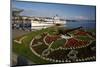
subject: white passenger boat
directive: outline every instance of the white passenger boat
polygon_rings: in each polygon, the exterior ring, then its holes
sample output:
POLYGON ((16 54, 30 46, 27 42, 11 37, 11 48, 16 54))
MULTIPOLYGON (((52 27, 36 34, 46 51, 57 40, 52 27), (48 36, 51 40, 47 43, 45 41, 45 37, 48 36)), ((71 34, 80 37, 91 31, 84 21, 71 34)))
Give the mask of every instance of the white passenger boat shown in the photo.
POLYGON ((50 27, 54 25, 54 24, 58 24, 62 25, 66 24, 66 21, 61 21, 59 17, 55 16, 51 19, 45 19, 44 18, 45 22, 41 21, 43 22, 37 21, 33 21, 35 20, 31 21, 31 29, 34 30, 40 30, 41 29, 50 27))

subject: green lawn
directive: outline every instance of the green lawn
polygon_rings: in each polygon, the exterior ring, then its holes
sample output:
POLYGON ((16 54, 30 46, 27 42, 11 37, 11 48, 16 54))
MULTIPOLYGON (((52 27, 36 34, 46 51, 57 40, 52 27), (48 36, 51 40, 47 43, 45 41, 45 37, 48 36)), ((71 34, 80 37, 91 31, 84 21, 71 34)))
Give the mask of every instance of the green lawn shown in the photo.
MULTIPOLYGON (((50 35, 54 34, 55 30, 53 27, 52 28, 48 28, 36 31, 31 32, 22 36, 15 38, 14 38, 12 43, 13 45, 12 46, 13 52, 18 53, 16 54, 21 55, 32 61, 37 64, 43 64, 54 63, 49 61, 44 60, 32 53, 32 52, 29 47, 31 45, 29 45, 33 37, 38 36, 36 35, 40 35, 45 32, 49 33, 50 35), (19 43, 14 42, 14 39, 17 39, 18 40, 24 36, 28 37, 24 39, 23 40, 22 44, 17 44, 19 43)), ((50 48, 54 49, 58 48, 63 45, 65 45, 63 44, 67 41, 65 39, 61 39, 59 40, 58 40, 53 43, 50 48)), ((81 39, 87 40, 90 38, 88 37, 78 37, 81 39)), ((41 45, 36 49, 42 49, 39 51, 41 51, 45 50, 40 48, 43 47, 48 48, 46 47, 41 45)))
MULTIPOLYGON (((34 36, 39 35, 43 33, 44 32, 52 33, 51 30, 52 32, 53 28, 51 28, 47 29, 39 30, 35 32, 31 32, 25 35, 22 36, 26 36, 28 37, 23 40, 22 44, 19 44, 13 41, 13 47, 12 45, 13 51, 13 52, 18 53, 16 54, 21 55, 27 58, 37 64, 43 64, 52 63, 52 62, 44 60, 39 57, 38 57, 34 54, 32 52, 29 47, 29 45, 33 37, 36 37, 34 36)), ((18 38, 15 38, 12 40, 16 39, 18 38)))
POLYGON ((75 38, 78 38, 76 39, 85 40, 94 40, 88 36, 79 36, 75 38))
POLYGON ((63 45, 65 44, 66 40, 64 39, 59 39, 61 40, 57 40, 52 44, 51 48, 54 49, 58 48, 63 45))

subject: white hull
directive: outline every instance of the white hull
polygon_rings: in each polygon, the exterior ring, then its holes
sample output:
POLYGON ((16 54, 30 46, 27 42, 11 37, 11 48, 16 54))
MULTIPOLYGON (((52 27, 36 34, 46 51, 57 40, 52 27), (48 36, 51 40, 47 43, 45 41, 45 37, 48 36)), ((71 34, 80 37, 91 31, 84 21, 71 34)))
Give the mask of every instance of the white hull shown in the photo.
POLYGON ((61 21, 57 22, 53 23, 55 22, 40 22, 42 23, 36 22, 32 22, 31 25, 32 26, 31 29, 34 30, 40 30, 41 29, 50 27, 54 25, 55 24, 65 24, 67 22, 61 21))
POLYGON ((32 20, 31 23, 32 28, 30 29, 36 29, 37 30, 45 28, 47 28, 54 25, 55 24, 59 24, 63 25, 66 24, 66 21, 61 21, 59 17, 55 16, 54 15, 53 19, 44 19, 44 21, 40 22, 42 21, 36 21, 32 20))
POLYGON ((32 26, 31 29, 34 30, 39 30, 45 28, 47 28, 53 26, 53 24, 40 23, 32 23, 31 26, 32 26))

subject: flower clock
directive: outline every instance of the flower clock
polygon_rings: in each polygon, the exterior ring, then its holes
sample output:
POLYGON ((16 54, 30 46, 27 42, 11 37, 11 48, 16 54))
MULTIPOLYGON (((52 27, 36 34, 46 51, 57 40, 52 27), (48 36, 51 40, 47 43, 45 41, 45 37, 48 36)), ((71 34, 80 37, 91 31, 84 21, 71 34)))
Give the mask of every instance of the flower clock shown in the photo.
POLYGON ((57 63, 72 62, 78 62, 95 60, 96 58, 95 59, 96 53, 96 48, 95 41, 96 43, 95 37, 89 34, 88 32, 84 31, 72 31, 75 33, 66 33, 70 35, 71 36, 69 36, 65 34, 51 34, 47 33, 44 35, 43 35, 44 33, 41 34, 34 37, 33 38, 30 44, 30 48, 33 53, 39 57, 45 60, 57 63))

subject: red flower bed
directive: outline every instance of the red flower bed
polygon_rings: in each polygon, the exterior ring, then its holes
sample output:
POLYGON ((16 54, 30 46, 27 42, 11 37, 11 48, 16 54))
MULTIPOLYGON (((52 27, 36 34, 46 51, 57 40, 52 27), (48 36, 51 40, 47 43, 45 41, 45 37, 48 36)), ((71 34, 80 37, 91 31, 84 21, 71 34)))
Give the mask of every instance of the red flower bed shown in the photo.
POLYGON ((79 45, 82 46, 80 45, 85 45, 89 43, 89 41, 79 41, 79 45))
POLYGON ((74 47, 77 43, 78 45, 78 40, 74 39, 75 38, 70 38, 69 40, 68 38, 68 42, 67 40, 65 46, 68 47, 74 47))
POLYGON ((90 42, 86 41, 82 41, 72 38, 70 38, 70 40, 69 38, 67 42, 66 40, 65 47, 77 47, 84 46, 90 42))
POLYGON ((52 36, 47 36, 45 39, 46 43, 50 44, 51 42, 55 41, 59 38, 61 37, 58 35, 54 35, 52 36))
POLYGON ((78 31, 74 34, 77 35, 87 35, 87 32, 82 31, 78 31))

